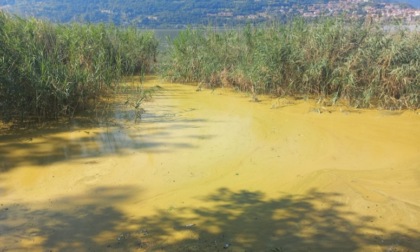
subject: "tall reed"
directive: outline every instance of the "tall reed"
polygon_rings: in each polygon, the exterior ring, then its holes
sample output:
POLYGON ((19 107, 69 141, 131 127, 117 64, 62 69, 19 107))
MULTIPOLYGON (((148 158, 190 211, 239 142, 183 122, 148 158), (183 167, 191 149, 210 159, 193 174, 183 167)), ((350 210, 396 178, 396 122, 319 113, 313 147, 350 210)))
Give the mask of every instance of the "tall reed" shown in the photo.
POLYGON ((227 85, 259 93, 269 93, 277 95, 304 95, 329 99, 334 103, 341 98, 356 107, 381 107, 389 109, 420 108, 420 42, 420 32, 414 31, 385 32, 381 27, 359 22, 351 22, 340 19, 325 19, 312 22, 298 19, 286 24, 269 24, 262 27, 248 26, 239 30, 216 31, 208 28, 202 29, 188 29, 182 32, 172 42, 168 52, 166 61, 161 65, 161 75, 169 80, 185 82, 203 82, 212 86, 227 85))
POLYGON ((1 120, 7 120, 16 119, 25 120, 29 118, 43 119, 48 118, 57 118, 64 115, 69 116, 73 115, 76 111, 85 109, 93 100, 98 98, 107 89, 116 85, 121 76, 148 72, 152 69, 156 56, 158 43, 153 33, 140 33, 137 29, 131 28, 124 29, 109 25, 86 25, 80 24, 60 25, 34 19, 23 19, 0 12, 0 77, 0 102, 1 120))

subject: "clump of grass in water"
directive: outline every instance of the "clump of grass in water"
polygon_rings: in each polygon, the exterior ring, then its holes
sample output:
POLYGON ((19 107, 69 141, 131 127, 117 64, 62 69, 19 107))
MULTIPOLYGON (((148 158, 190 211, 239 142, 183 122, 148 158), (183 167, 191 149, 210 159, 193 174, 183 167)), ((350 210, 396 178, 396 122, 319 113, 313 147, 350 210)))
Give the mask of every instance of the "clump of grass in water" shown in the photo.
POLYGON ((66 116, 72 117, 75 112, 84 110, 97 101, 100 96, 117 86, 121 77, 126 75, 145 74, 153 69, 157 52, 158 43, 153 33, 148 32, 142 33, 134 28, 120 28, 110 25, 84 25, 80 24, 60 25, 34 19, 23 19, 0 12, 0 85, 0 105, 1 119, 6 121, 16 119, 21 121, 34 119, 41 120, 66 116))
POLYGON ((150 87, 144 87, 141 81, 137 81, 137 75, 136 78, 132 77, 125 78, 125 81, 114 90, 114 95, 120 97, 116 100, 123 102, 117 102, 117 106, 122 105, 126 113, 126 119, 134 119, 135 123, 142 119, 142 115, 147 111, 142 106, 145 101, 150 101, 155 93, 163 89, 161 86, 157 85, 150 87))
POLYGON ((298 19, 286 24, 268 24, 262 27, 248 26, 239 30, 216 31, 212 29, 188 29, 180 33, 170 44, 165 60, 161 63, 161 76, 171 81, 188 82, 202 82, 211 87, 218 86, 232 86, 236 89, 249 92, 253 94, 268 93, 280 96, 303 96, 327 99, 333 104, 340 100, 344 100, 354 107, 379 107, 389 109, 420 108, 420 76, 419 72, 420 60, 420 33, 416 31, 387 32, 379 26, 341 19, 325 19, 312 22, 298 19))

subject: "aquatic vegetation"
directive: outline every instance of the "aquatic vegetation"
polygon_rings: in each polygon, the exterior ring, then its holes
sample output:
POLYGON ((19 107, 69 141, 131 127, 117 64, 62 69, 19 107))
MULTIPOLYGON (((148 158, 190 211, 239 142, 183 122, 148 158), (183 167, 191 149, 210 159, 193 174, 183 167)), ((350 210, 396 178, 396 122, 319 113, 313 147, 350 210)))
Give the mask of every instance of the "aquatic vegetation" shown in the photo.
POLYGON ((171 43, 165 59, 161 64, 161 75, 168 80, 184 82, 202 82, 211 87, 218 86, 231 86, 244 91, 249 91, 254 94, 267 93, 278 95, 306 96, 329 101, 332 105, 340 99, 355 107, 380 107, 389 109, 420 108, 420 32, 401 30, 394 32, 385 31, 382 27, 367 23, 334 19, 319 20, 314 23, 300 19, 286 24, 270 24, 260 27, 247 26, 243 29, 218 31, 210 28, 198 29, 188 29, 182 32, 171 43))
POLYGON ((141 75, 151 71, 154 64, 157 52, 158 42, 151 32, 141 32, 134 28, 120 28, 110 25, 101 24, 97 25, 78 24, 62 25, 34 19, 23 19, 0 12, 0 77, 0 111, 2 120, 22 120, 34 119, 38 120, 68 116, 72 116, 76 112, 86 109, 103 94, 117 85, 122 76, 137 74, 141 75))

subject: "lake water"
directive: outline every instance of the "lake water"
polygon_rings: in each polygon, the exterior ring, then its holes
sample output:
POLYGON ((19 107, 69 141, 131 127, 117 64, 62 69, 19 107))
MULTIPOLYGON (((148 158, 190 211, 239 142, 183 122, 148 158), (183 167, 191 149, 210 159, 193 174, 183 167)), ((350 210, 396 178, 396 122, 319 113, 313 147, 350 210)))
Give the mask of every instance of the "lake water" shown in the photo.
MULTIPOLYGON (((322 107, 315 102, 286 98, 276 99, 262 96, 257 104, 248 95, 225 89, 195 91, 196 87, 164 82, 150 76, 144 84, 147 88, 158 85, 162 88, 143 107, 146 111, 139 122, 132 108, 123 105, 126 97, 122 96, 110 101, 111 113, 90 118, 77 118, 71 122, 27 131, 2 129, 0 140, 0 251, 416 251, 420 246, 420 129, 420 115, 417 111, 394 112, 371 110, 357 110, 343 106, 322 107)), ((139 83, 127 83, 132 88, 139 83)))

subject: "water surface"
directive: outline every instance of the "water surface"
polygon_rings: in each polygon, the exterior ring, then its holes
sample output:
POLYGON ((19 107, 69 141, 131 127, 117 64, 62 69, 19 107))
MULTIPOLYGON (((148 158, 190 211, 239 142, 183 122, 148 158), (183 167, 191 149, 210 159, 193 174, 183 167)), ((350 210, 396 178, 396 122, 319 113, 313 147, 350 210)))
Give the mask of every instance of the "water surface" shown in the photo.
POLYGON ((322 107, 314 101, 260 97, 261 102, 255 104, 248 95, 223 89, 195 91, 195 87, 162 82, 151 77, 144 85, 163 87, 142 107, 146 110, 140 121, 135 119, 135 112, 117 99, 110 114, 90 120, 78 119, 52 127, 27 131, 2 130, 0 141, 0 250, 9 251, 416 251, 420 244, 420 114, 412 111, 396 112, 372 110, 356 110, 344 107, 322 107))

